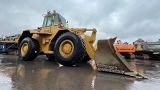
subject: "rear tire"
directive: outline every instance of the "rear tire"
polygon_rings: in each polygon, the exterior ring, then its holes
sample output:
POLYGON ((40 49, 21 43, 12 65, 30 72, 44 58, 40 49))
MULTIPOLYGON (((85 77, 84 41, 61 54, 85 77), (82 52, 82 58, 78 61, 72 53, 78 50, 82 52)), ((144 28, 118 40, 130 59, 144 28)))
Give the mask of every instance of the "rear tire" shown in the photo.
POLYGON ((78 64, 78 63, 82 61, 85 55, 85 48, 84 43, 81 37, 74 33, 70 32, 67 32, 63 34, 56 40, 54 47, 54 52, 55 58, 57 61, 59 63, 65 66, 74 66, 78 64))
POLYGON ((30 61, 34 60, 37 56, 39 49, 39 45, 37 40, 36 42, 36 40, 32 38, 27 37, 23 39, 20 44, 19 51, 19 56, 22 60, 26 61, 30 61))

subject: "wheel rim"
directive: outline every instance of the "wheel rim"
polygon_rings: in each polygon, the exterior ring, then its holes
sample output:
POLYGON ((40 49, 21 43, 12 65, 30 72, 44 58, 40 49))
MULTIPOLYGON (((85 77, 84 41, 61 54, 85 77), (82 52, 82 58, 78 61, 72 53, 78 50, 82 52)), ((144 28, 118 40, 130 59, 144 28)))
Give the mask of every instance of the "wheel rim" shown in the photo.
POLYGON ((21 54, 24 55, 28 52, 28 47, 29 49, 28 43, 24 43, 21 47, 21 54))
POLYGON ((72 54, 74 50, 74 45, 72 41, 70 40, 64 40, 60 45, 59 50, 62 57, 66 58, 72 55, 72 54))

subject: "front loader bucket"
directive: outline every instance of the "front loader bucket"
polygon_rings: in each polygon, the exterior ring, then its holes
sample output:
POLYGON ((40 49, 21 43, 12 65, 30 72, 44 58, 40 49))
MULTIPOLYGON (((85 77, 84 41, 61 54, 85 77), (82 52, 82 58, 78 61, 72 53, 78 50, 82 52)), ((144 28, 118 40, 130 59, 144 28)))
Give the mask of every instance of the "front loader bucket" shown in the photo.
POLYGON ((132 76, 142 76, 144 79, 143 75, 141 75, 137 72, 134 72, 130 67, 126 60, 123 58, 121 54, 115 51, 113 44, 115 42, 116 38, 117 37, 109 39, 102 40, 98 40, 97 45, 97 49, 95 53, 95 60, 98 72, 99 71, 101 71, 114 73, 123 74, 132 76))

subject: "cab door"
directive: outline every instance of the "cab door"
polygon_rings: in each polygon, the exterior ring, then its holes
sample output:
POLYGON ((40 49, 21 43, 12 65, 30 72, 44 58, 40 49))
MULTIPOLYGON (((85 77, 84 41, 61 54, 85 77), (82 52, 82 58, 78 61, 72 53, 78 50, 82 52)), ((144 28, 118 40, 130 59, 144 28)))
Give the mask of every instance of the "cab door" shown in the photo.
POLYGON ((44 19, 42 27, 40 31, 42 33, 51 33, 52 20, 52 17, 50 16, 45 16, 44 19))

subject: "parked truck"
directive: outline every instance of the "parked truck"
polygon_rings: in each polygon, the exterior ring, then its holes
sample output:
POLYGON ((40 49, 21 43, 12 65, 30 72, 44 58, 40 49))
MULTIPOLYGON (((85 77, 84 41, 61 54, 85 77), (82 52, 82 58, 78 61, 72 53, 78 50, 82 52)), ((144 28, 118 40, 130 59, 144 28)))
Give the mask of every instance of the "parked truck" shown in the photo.
POLYGON ((143 40, 143 39, 139 39, 134 42, 133 43, 136 49, 135 54, 136 58, 139 59, 154 59, 159 60, 160 58, 160 40, 153 42, 149 42, 143 40))
POLYGON ((20 34, 16 34, 16 35, 7 36, 0 38, 0 51, 1 55, 2 53, 14 55, 18 55, 18 40, 20 36, 20 34))

